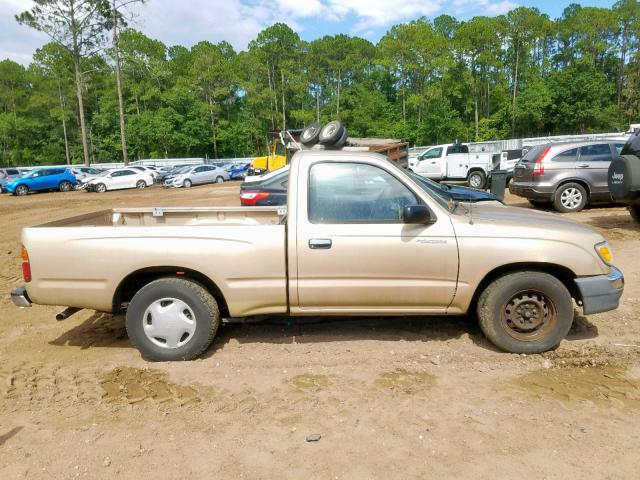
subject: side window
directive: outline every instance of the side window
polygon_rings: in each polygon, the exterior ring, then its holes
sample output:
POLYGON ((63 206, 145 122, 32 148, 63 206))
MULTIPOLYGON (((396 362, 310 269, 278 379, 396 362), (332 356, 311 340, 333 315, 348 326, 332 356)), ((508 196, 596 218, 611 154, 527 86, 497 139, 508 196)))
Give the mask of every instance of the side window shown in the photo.
POLYGON ((464 145, 455 144, 447 147, 447 155, 454 154, 468 154, 468 146, 464 145))
POLYGON ((443 148, 442 147, 438 147, 427 151, 422 157, 419 158, 422 160, 427 159, 440 158, 442 155, 443 148))
POLYGON ((312 166, 309 176, 309 204, 308 208, 309 220, 313 223, 401 223, 404 206, 419 204, 413 192, 388 172, 372 165, 352 163, 320 163, 312 166))
POLYGON ((120 176, 124 176, 135 175, 137 172, 130 170, 124 170, 120 172, 120 176))
POLYGON ((18 175, 20 174, 18 170, 12 169, 7 169, 6 171, 7 175, 18 175))
POLYGON ((554 158, 553 156, 553 162, 572 162, 576 160, 577 152, 578 148, 574 148, 572 149, 566 150, 557 154, 554 158))
POLYGON ((611 149, 609 144, 598 144, 596 145, 592 145, 584 146, 580 148, 580 161, 586 161, 609 162, 613 161, 611 149))
POLYGON ((194 173, 199 173, 203 172, 207 170, 207 168, 203 166, 202 166, 194 169, 194 173))
POLYGON ((123 171, 116 171, 111 174, 111 178, 112 176, 113 178, 122 176, 123 171))

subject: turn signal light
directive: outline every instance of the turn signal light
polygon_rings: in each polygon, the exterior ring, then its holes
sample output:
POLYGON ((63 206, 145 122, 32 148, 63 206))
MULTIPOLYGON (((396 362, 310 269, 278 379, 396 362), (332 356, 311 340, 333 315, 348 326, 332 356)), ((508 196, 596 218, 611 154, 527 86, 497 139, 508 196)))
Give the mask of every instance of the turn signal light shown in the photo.
POLYGON ((29 283, 32 279, 29 258, 28 253, 25 247, 22 246, 21 254, 23 278, 25 282, 29 283))
POLYGON ((612 261, 612 255, 610 249, 606 246, 602 246, 600 247, 599 248, 599 253, 602 258, 608 263, 612 261))

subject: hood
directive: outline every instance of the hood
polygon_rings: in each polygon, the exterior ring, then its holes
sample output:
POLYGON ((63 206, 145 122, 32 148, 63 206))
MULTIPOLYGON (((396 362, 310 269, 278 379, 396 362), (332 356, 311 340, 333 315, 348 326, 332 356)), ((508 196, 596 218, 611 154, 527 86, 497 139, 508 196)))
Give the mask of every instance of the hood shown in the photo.
POLYGON ((456 219, 456 232, 470 236, 484 236, 508 238, 531 238, 556 240, 588 247, 591 250, 595 244, 606 240, 600 234, 593 229, 579 222, 558 214, 519 207, 512 207, 493 202, 464 204, 457 205, 452 218, 456 219))
POLYGON ((449 185, 448 192, 454 201, 468 202, 489 201, 502 201, 495 195, 485 191, 467 187, 453 185, 449 185))

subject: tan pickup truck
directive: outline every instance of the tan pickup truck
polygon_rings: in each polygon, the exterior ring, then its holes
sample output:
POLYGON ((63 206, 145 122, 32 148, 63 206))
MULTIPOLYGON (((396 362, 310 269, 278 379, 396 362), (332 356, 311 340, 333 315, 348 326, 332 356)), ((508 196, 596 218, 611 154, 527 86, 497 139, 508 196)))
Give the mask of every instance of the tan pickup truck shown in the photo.
POLYGON ((31 303, 93 309, 108 312, 125 311, 128 336, 146 358, 157 360, 195 359, 210 346, 221 319, 283 314, 292 316, 459 315, 475 312, 488 339, 504 351, 535 354, 556 347, 568 332, 574 318, 574 301, 588 314, 617 309, 624 282, 621 272, 612 266, 611 252, 604 238, 588 227, 557 215, 506 206, 498 202, 456 203, 443 193, 428 189, 409 173, 378 154, 337 151, 301 151, 293 158, 289 179, 287 208, 163 208, 107 210, 23 229, 23 272, 27 286, 11 292, 15 304, 29 307, 31 303))

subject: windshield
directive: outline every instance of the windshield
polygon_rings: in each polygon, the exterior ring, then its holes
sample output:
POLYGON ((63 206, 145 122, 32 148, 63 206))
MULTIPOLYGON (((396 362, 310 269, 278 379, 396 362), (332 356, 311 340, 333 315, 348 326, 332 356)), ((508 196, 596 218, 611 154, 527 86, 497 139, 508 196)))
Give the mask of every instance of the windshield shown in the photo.
POLYGON ((180 166, 182 167, 178 167, 171 171, 172 174, 177 174, 186 173, 190 171, 193 167, 191 166, 180 166))

